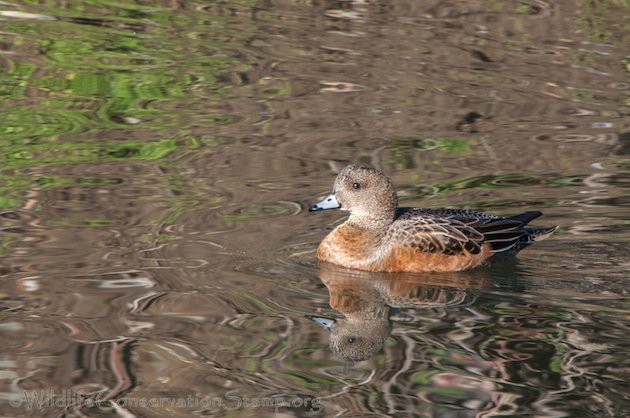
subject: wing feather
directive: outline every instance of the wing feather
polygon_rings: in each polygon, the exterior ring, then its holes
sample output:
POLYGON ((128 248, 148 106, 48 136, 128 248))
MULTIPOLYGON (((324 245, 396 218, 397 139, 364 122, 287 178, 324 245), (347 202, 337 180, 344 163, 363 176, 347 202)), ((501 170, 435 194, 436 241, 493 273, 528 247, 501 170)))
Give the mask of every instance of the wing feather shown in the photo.
POLYGON ((441 253, 449 255, 458 255, 467 253, 474 254, 478 254, 481 250, 481 246, 484 239, 483 235, 475 229, 456 219, 433 217, 416 217, 412 219, 398 221, 399 223, 396 228, 392 228, 393 232, 392 240, 401 245, 414 248, 421 252, 441 253))
POLYGON ((531 211, 508 217, 501 217, 478 211, 462 209, 439 208, 435 209, 417 208, 399 208, 397 212, 397 224, 395 242, 415 248, 419 251, 455 255, 480 253, 483 243, 489 244, 493 253, 503 253, 509 250, 519 249, 535 240, 538 235, 543 239, 551 233, 556 228, 524 228, 528 223, 543 214, 537 211, 531 211))

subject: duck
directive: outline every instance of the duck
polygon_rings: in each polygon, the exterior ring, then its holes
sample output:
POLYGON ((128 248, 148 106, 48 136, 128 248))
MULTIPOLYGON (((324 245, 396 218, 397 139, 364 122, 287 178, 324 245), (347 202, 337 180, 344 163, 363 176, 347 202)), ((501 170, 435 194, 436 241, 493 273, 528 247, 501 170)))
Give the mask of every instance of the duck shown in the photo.
POLYGON ((334 182, 332 193, 319 202, 309 207, 310 212, 334 209, 350 212, 347 220, 335 228, 319 244, 316 253, 318 260, 353 269, 375 272, 448 272, 468 270, 512 257, 522 249, 551 235, 558 227, 530 227, 529 223, 543 214, 539 211, 527 211, 513 216, 503 217, 475 210, 451 208, 425 208, 399 207, 397 196, 393 183, 383 172, 371 166, 352 164, 340 170, 334 182))

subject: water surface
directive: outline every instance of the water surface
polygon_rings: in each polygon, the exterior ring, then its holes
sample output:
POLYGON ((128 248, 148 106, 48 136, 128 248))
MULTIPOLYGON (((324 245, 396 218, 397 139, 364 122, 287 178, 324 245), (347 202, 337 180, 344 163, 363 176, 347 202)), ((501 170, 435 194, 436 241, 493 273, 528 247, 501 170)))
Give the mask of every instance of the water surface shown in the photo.
POLYGON ((630 414, 628 258, 630 169, 630 10, 626 2, 378 1, 242 1, 228 2, 25 2, 0 4, 0 297, 1 304, 0 411, 5 416, 232 416, 621 417, 630 414), (316 265, 314 250, 324 235, 344 218, 338 211, 310 214, 304 209, 329 192, 336 172, 350 162, 370 163, 391 175, 404 205, 466 207, 505 215, 540 209, 546 214, 536 224, 561 226, 552 238, 522 252, 516 260, 467 273, 440 275, 373 275, 316 265), (337 319, 330 332, 308 316, 337 319))

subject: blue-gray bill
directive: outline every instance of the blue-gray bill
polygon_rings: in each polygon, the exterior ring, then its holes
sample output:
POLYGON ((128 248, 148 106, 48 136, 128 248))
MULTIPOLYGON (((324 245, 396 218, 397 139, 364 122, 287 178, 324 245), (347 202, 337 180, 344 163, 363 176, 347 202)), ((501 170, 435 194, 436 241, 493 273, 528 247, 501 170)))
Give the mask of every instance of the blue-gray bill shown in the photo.
POLYGON ((334 323, 336 322, 334 319, 323 317, 312 315, 306 315, 309 319, 320 324, 321 325, 329 331, 334 323))
POLYGON ((309 211, 315 211, 331 209, 337 209, 341 207, 341 204, 337 200, 334 192, 321 201, 309 207, 309 211))

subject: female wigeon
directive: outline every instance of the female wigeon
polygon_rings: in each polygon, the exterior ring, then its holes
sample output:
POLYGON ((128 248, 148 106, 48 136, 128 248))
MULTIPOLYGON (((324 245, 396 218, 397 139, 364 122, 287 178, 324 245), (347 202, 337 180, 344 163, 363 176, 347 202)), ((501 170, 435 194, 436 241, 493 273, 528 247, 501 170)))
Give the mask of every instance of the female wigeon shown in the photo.
POLYGON ((537 211, 530 211, 506 218, 472 210, 446 209, 399 208, 395 191, 390 179, 378 170, 367 166, 349 165, 338 174, 331 194, 320 202, 310 207, 308 211, 315 211, 339 208, 350 212, 349 218, 326 236, 317 249, 317 256, 320 260, 351 268, 370 271, 401 272, 440 272, 465 270, 513 255, 526 246, 548 237, 558 227, 542 228, 525 228, 528 223, 543 214, 537 211))

